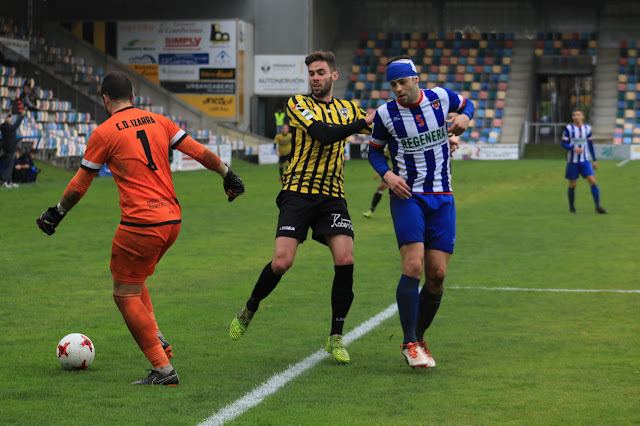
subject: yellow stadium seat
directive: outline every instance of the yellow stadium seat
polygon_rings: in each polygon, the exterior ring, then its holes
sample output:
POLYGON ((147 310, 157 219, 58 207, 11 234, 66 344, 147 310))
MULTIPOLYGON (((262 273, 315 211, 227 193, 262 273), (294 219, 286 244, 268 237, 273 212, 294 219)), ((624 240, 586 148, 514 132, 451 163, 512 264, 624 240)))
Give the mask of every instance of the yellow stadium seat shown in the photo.
POLYGON ((478 45, 479 45, 480 48, 487 48, 488 44, 487 40, 480 40, 478 45))
POLYGON ((416 41, 420 40, 420 33, 418 32, 412 32, 411 35, 411 39, 412 41, 416 41))
POLYGON ((358 65, 352 65, 351 72, 355 74, 361 73, 360 72, 360 66, 358 65))
POLYGON ((503 65, 510 65, 511 63, 511 57, 503 57, 503 65))
POLYGON ((356 91, 357 90, 364 90, 365 88, 365 83, 361 81, 357 81, 359 82, 356 82, 354 87, 356 91))
POLYGON ((628 78, 626 74, 619 74, 618 77, 618 82, 621 83, 627 83, 627 78, 628 78))
POLYGON ((498 91, 497 94, 497 99, 501 100, 505 100, 506 96, 506 91, 498 91))
MULTIPOLYGON (((628 100, 635 100, 636 96, 635 92, 629 91, 630 92, 626 92, 625 99, 628 100)), ((633 118, 635 117, 631 117, 629 118, 633 118)))
POLYGON ((467 82, 473 82, 473 78, 474 78, 473 74, 469 73, 468 73, 464 75, 464 81, 467 82))
POLYGON ((368 40, 367 43, 367 48, 373 49, 374 47, 375 49, 375 41, 373 40, 368 40))

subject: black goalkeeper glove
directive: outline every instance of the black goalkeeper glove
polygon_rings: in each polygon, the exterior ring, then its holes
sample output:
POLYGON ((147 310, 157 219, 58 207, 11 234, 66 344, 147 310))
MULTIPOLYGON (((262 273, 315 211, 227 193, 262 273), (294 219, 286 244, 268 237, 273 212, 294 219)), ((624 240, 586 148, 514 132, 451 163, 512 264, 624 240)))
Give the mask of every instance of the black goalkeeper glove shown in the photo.
POLYGON ((228 201, 231 202, 238 196, 242 195, 245 189, 244 184, 241 178, 236 174, 229 169, 226 176, 223 181, 223 186, 225 191, 228 196, 228 201))
POLYGON ((43 212, 40 216, 36 221, 36 222, 40 229, 48 235, 51 235, 55 233, 55 229, 64 217, 65 217, 66 213, 62 214, 58 211, 57 207, 50 207, 47 211, 43 212))

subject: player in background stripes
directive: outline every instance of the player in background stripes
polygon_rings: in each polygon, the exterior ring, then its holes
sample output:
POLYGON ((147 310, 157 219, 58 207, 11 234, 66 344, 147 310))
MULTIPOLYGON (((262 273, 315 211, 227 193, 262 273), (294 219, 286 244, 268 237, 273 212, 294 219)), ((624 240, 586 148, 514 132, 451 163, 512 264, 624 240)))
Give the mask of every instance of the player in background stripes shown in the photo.
POLYGON ((596 214, 608 214, 607 210, 600 206, 600 194, 594 174, 594 170, 597 170, 597 163, 592 140, 592 130, 590 125, 584 123, 584 113, 579 109, 575 109, 572 113, 572 123, 568 124, 564 131, 562 139, 562 145, 567 151, 567 163, 565 177, 569 182, 569 186, 567 191, 570 213, 577 213, 574 203, 575 199, 575 189, 577 185, 577 180, 579 176, 586 178, 590 186, 591 193, 594 201, 596 214))
POLYGON ((424 338, 424 333, 431 323, 440 305, 448 262, 453 251, 456 237, 455 207, 451 184, 451 154, 458 146, 457 142, 450 142, 449 137, 462 134, 466 130, 475 110, 471 101, 448 89, 437 87, 426 90, 419 89, 419 81, 415 66, 408 56, 392 58, 387 64, 386 77, 396 98, 377 108, 369 151, 369 162, 390 188, 390 208, 402 261, 402 274, 397 286, 396 295, 400 320, 404 335, 402 353, 408 365, 414 368, 436 367, 424 338), (389 149, 393 170, 387 163, 384 153, 385 146, 389 149), (420 292, 418 288, 424 270, 425 282, 420 292), (458 112, 457 116, 447 119, 449 112, 458 112))
POLYGON ((103 164, 107 164, 112 172, 120 195, 121 220, 113 240, 110 266, 113 279, 113 298, 136 342, 153 367, 151 373, 144 379, 130 384, 178 386, 179 378, 168 359, 173 356, 171 347, 159 330, 145 281, 154 271, 156 265, 178 236, 181 224, 181 208, 175 194, 169 160, 169 149, 177 149, 195 159, 208 169, 218 173, 223 179, 223 186, 231 201, 244 192, 244 185, 241 179, 224 164, 217 155, 190 137, 172 121, 163 115, 135 108, 132 83, 124 73, 110 72, 103 80, 101 90, 104 106, 109 118, 92 132, 79 169, 66 188, 59 203, 42 213, 36 221, 43 232, 51 236, 60 222, 85 194, 103 164))

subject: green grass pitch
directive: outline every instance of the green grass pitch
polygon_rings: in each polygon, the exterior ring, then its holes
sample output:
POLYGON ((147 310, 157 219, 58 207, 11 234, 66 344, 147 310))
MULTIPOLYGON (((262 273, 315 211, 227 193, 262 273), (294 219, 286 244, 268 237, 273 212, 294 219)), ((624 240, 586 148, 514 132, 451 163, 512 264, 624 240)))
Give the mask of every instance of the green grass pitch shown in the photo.
MULTIPOLYGON (((328 357, 231 422, 235 424, 542 424, 638 424, 640 417, 640 293, 492 291, 487 288, 640 290, 640 161, 617 167, 614 161, 601 161, 596 174, 608 215, 596 215, 586 180, 579 181, 576 196, 577 215, 568 214, 562 155, 556 160, 453 162, 458 234, 455 252, 450 263, 441 309, 426 337, 438 367, 429 371, 409 369, 400 356, 401 329, 396 315, 348 346, 353 363, 338 367, 328 357)), ((128 386, 147 374, 148 363, 132 339, 113 301, 109 262, 111 243, 119 219, 118 194, 112 179, 97 177, 88 193, 49 238, 34 223, 40 212, 57 202, 72 174, 46 165, 38 183, 0 192, 1 237, 0 242, 0 316, 4 378, 0 390, 0 424, 197 424, 322 347, 329 331, 332 263, 328 249, 310 240, 300 246, 294 265, 261 308, 244 338, 236 343, 228 338, 229 323, 248 297, 258 275, 272 255, 277 213, 275 198, 279 189, 276 166, 258 166, 234 160, 233 169, 246 181, 246 195, 228 204, 219 176, 207 171, 176 173, 173 178, 184 216, 181 234, 147 282, 161 329, 174 348, 173 364, 182 380, 177 388, 128 386), (85 372, 65 372, 59 365, 54 350, 60 338, 70 332, 81 332, 93 339, 97 352, 93 365, 85 372)), ((347 332, 393 304, 401 266, 385 196, 372 219, 363 219, 377 184, 367 161, 351 161, 346 164, 346 194, 355 229, 355 300, 345 326, 347 332)))

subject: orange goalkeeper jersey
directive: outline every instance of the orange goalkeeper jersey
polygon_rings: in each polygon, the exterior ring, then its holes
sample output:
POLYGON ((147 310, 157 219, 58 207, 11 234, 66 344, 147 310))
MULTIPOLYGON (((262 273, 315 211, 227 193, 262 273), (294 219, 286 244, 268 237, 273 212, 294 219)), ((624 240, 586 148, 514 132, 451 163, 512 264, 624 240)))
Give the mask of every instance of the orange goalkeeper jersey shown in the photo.
POLYGON ((91 133, 81 165, 84 170, 95 172, 106 163, 113 174, 120 196, 121 224, 132 226, 157 226, 169 223, 178 223, 181 219, 180 207, 173 186, 169 160, 169 148, 174 147, 186 137, 186 133, 167 117, 132 107, 128 107, 118 111, 91 133))

